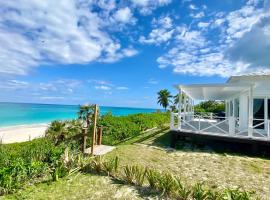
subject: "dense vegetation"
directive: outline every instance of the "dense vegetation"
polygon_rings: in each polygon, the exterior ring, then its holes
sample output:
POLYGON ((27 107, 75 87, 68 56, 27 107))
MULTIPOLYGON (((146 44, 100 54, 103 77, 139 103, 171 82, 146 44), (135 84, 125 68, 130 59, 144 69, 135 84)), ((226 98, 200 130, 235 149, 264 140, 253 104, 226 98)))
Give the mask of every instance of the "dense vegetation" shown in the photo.
MULTIPOLYGON (((119 169, 119 158, 115 157, 112 159, 103 160, 100 156, 95 158, 84 155, 79 151, 81 147, 81 143, 82 123, 78 120, 70 121, 57 121, 53 122, 47 131, 45 138, 39 139, 24 143, 5 145, 0 145, 0 194, 2 195, 13 192, 28 185, 43 181, 57 181, 59 178, 71 175, 75 172, 92 173, 107 175, 114 179, 118 180, 141 187, 147 188, 156 192, 160 195, 180 199, 194 199, 198 200, 203 199, 244 199, 252 199, 252 194, 244 191, 227 189, 223 191, 219 191, 211 189, 199 183, 195 184, 194 186, 184 185, 180 177, 177 177, 168 172, 164 173, 151 168, 146 168, 139 166, 133 166, 127 165, 119 169)), ((168 124, 169 120, 169 113, 153 113, 149 114, 140 114, 118 117, 108 114, 101 117, 98 121, 98 126, 102 126, 104 131, 104 142, 108 144, 116 144, 129 138, 137 136, 145 130, 157 127, 162 128, 168 124)), ((91 131, 91 125, 88 130, 91 131)))
POLYGON ((214 101, 208 100, 210 101, 205 101, 201 102, 194 107, 195 112, 202 113, 208 112, 209 113, 218 113, 225 112, 225 105, 223 101, 214 101))
MULTIPOLYGON (((64 154, 65 149, 69 149, 78 156, 82 156, 79 152, 81 148, 82 130, 82 123, 78 120, 68 120, 66 121, 56 121, 52 122, 46 133, 46 137, 29 142, 6 145, 0 145, 0 195, 12 192, 19 188, 23 187, 24 185, 43 180, 56 180, 60 177, 64 176, 69 173, 61 160, 64 154)), ((169 122, 169 114, 165 113, 153 113, 149 114, 139 114, 120 117, 113 116, 110 114, 100 117, 98 125, 104 127, 104 143, 109 144, 115 144, 131 137, 138 135, 144 130, 155 127, 161 127, 165 125, 169 122)), ((92 127, 89 125, 89 134, 92 127)))

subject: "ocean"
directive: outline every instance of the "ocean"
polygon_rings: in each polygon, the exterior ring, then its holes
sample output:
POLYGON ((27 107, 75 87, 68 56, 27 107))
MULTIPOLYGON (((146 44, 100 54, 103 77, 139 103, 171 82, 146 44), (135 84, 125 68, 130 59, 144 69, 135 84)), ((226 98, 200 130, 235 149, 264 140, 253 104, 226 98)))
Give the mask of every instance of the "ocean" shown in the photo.
MULTIPOLYGON (((17 125, 25 125, 43 123, 47 123, 56 120, 75 119, 77 118, 77 114, 79 110, 79 105, 64 105, 42 104, 18 103, 0 103, 0 127, 3 127, 17 125)), ((123 116, 131 114, 142 113, 149 113, 154 112, 158 109, 137 108, 113 107, 101 106, 100 109, 101 116, 109 112, 116 116, 123 116)))

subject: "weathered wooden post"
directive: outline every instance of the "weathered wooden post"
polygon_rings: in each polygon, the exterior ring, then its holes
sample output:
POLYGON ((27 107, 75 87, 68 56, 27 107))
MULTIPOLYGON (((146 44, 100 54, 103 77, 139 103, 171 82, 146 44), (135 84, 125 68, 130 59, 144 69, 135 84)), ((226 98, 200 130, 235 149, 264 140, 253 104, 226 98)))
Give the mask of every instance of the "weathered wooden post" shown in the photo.
POLYGON ((86 147, 87 136, 87 132, 88 128, 86 127, 84 127, 83 130, 83 147, 82 152, 85 153, 86 147))
POLYGON ((98 131, 98 135, 97 142, 98 145, 101 145, 102 141, 102 130, 103 132, 102 127, 100 127, 98 131))
POLYGON ((96 143, 96 129, 97 119, 98 109, 96 103, 94 106, 94 114, 93 125, 93 129, 92 142, 91 151, 91 155, 95 154, 94 153, 94 147, 96 143))

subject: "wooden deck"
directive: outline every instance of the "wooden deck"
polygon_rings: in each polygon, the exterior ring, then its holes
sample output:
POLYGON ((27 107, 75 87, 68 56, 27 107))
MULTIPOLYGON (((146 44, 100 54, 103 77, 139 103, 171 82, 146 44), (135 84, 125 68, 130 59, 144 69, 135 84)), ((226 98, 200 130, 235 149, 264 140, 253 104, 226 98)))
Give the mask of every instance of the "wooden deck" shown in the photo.
MULTIPOLYGON (((112 146, 102 145, 97 145, 94 147, 94 152, 92 153, 96 156, 105 155, 105 154, 110 152, 114 149, 116 148, 112 146)), ((91 147, 84 150, 86 151, 83 153, 90 154, 91 154, 91 147)))

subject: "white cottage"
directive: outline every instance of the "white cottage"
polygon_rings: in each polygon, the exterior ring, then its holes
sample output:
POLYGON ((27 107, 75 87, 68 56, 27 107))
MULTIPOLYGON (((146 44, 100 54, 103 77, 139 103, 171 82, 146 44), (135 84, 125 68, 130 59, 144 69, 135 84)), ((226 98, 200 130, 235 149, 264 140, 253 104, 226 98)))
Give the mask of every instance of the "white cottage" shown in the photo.
POLYGON ((231 76, 225 84, 206 84, 184 85, 177 85, 176 87, 179 91, 180 96, 184 93, 184 100, 181 100, 179 104, 178 113, 172 113, 171 118, 171 130, 188 133, 203 134, 221 136, 245 138, 249 139, 270 140, 270 74, 251 74, 239 76, 231 76), (204 114, 194 113, 194 100, 220 100, 225 101, 226 112, 225 116, 216 116, 211 114, 207 115, 204 114))

